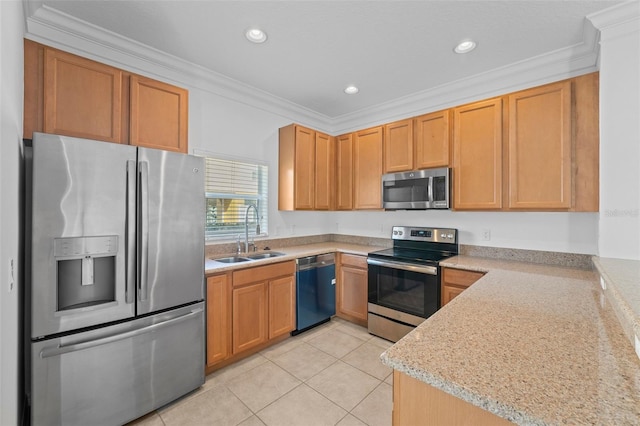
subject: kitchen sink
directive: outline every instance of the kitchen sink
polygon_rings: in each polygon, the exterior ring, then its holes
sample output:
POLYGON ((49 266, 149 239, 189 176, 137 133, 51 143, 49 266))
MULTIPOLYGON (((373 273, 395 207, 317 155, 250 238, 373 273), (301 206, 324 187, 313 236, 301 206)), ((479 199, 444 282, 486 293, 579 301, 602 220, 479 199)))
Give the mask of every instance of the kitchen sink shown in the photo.
POLYGON ((233 256, 229 257, 213 259, 212 260, 223 263, 234 263, 245 262, 253 260, 247 257, 236 256, 233 256))
POLYGON ((285 253, 277 252, 263 252, 265 253, 260 253, 247 255, 248 258, 256 260, 277 257, 285 255, 283 254, 285 253))

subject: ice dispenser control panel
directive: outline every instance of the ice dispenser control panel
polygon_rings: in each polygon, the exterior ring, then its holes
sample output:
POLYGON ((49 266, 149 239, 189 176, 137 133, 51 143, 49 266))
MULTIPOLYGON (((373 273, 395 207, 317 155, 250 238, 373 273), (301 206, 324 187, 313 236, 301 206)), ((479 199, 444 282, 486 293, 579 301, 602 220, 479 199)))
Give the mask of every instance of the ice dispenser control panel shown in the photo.
POLYGON ((94 237, 82 237, 56 238, 54 241, 54 256, 59 259, 68 258, 78 258, 82 256, 112 256, 116 254, 118 249, 118 236, 96 236, 94 237))

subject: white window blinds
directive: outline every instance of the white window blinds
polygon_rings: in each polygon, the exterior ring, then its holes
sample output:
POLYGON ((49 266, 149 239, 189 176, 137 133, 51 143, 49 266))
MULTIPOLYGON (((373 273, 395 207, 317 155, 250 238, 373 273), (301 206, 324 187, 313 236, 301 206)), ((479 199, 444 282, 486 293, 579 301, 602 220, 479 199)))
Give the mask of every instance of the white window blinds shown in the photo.
POLYGON ((205 231, 206 240, 236 239, 239 234, 244 238, 245 226, 245 215, 249 206, 255 205, 259 213, 258 219, 253 209, 248 210, 249 235, 255 237, 257 227, 259 223, 261 236, 266 236, 268 232, 268 166, 261 164, 256 164, 234 160, 206 157, 206 175, 205 188, 207 205, 205 231))

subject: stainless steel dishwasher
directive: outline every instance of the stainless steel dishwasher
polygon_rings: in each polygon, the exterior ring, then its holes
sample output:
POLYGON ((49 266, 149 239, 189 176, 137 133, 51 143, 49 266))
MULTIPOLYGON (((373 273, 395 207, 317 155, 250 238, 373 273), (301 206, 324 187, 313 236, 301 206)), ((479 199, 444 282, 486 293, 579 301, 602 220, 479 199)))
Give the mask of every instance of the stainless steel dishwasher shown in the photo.
POLYGON ((296 329, 291 333, 294 335, 327 321, 335 314, 335 305, 336 301, 335 288, 335 256, 333 252, 296 259, 296 329))

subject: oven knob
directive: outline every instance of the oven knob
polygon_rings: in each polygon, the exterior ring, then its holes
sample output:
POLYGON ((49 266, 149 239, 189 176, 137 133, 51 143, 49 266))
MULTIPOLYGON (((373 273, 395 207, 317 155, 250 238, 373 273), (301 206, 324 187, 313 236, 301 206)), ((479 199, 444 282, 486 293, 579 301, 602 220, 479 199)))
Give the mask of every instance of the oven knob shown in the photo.
POLYGON ((446 234, 443 233, 439 236, 444 239, 445 237, 446 239, 446 234))
POLYGON ((453 238, 453 234, 449 234, 448 233, 447 238, 452 239, 453 238))

